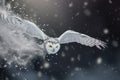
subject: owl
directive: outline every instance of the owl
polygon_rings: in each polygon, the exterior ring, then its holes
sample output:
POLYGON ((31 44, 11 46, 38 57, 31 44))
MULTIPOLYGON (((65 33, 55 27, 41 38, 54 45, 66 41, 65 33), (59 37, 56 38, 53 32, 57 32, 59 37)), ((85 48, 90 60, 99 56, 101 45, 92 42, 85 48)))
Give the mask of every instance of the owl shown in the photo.
POLYGON ((35 55, 39 55, 44 57, 47 54, 55 54, 59 51, 62 44, 75 43, 76 43, 87 46, 92 47, 96 46, 97 48, 101 50, 103 48, 107 47, 105 42, 102 41, 89 36, 85 34, 80 33, 72 30, 68 30, 63 33, 63 34, 58 37, 51 37, 45 34, 37 25, 32 22, 28 20, 23 19, 17 15, 14 14, 9 8, 1 7, 0 8, 0 56, 4 56, 2 57, 8 60, 7 61, 11 63, 12 62, 16 62, 20 64, 27 64, 35 55))
MULTIPOLYGON (((44 45, 44 49, 46 53, 47 52, 49 54, 53 54, 57 53, 60 49, 60 46, 63 44, 73 43, 76 42, 76 43, 91 47, 97 46, 96 47, 101 50, 103 48, 107 47, 105 42, 102 41, 89 36, 85 34, 80 33, 72 30, 68 30, 66 31, 61 35, 59 36, 61 37, 55 37, 57 38, 51 37, 49 36, 44 33, 38 26, 31 22, 30 21, 21 19, 16 17, 12 17, 12 20, 14 23, 18 23, 14 25, 19 25, 20 27, 19 23, 20 24, 24 25, 25 30, 24 28, 26 34, 27 34, 34 39, 35 39, 35 41, 39 43, 39 41, 42 41, 42 45, 44 45)), ((9 21, 8 19, 8 23, 9 23, 13 24, 10 19, 9 21)))
POLYGON ((106 47, 106 43, 102 41, 89 36, 85 34, 80 33, 72 30, 68 30, 66 31, 59 37, 53 38, 55 37, 51 37, 45 34, 37 25, 32 22, 31 22, 28 20, 23 19, 15 15, 11 15, 6 12, 6 14, 3 10, 0 14, 0 17, 2 22, 13 26, 13 29, 17 31, 17 29, 21 30, 24 32, 22 33, 26 35, 30 38, 35 39, 33 40, 39 43, 39 41, 41 42, 42 40, 42 43, 38 45, 43 45, 44 47, 44 51, 48 53, 49 54, 53 54, 57 53, 60 49, 60 46, 63 44, 72 43, 76 42, 76 43, 91 47, 92 47, 96 46, 98 49, 102 49, 102 47, 104 48, 106 47))
MULTIPOLYGON (((102 48, 103 46, 103 48, 107 47, 105 42, 102 41, 91 37, 87 35, 79 33, 80 32, 76 32, 72 30, 68 30, 64 32, 60 37, 56 38, 46 36, 48 38, 45 38, 44 43, 44 47, 47 53, 49 54, 53 54, 57 53, 60 49, 60 45, 63 44, 71 43, 75 42, 86 46, 92 47, 96 46, 97 48, 101 50, 102 48)), ((45 35, 43 36, 44 38, 45 36, 45 35)))

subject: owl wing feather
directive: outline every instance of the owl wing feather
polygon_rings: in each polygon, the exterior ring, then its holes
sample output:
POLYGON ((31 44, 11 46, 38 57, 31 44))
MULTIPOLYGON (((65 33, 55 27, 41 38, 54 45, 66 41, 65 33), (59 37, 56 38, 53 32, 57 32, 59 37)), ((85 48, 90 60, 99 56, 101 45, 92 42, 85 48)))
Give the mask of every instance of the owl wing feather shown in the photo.
POLYGON ((20 30, 21 28, 22 32, 25 31, 23 32, 30 36, 33 37, 44 40, 48 37, 44 32, 40 29, 39 28, 37 25, 32 22, 21 18, 13 14, 13 12, 11 15, 11 12, 4 9, 0 9, 0 22, 1 20, 2 24, 14 26, 12 28, 16 29, 15 28, 17 29, 15 30, 20 30))
POLYGON ((106 47, 106 43, 100 40, 96 39, 84 34, 81 34, 81 33, 70 30, 69 30, 65 32, 58 38, 58 39, 61 45, 62 44, 69 43, 76 42, 86 46, 92 47, 95 46, 100 49, 102 49, 102 47, 105 48, 106 47))

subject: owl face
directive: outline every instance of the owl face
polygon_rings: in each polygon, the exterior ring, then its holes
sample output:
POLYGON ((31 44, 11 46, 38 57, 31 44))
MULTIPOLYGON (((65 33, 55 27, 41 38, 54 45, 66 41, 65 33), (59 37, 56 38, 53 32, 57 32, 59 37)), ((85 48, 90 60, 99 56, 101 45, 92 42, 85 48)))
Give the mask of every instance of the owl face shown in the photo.
POLYGON ((45 46, 46 50, 48 54, 54 54, 58 52, 60 48, 60 45, 58 40, 53 38, 51 38, 47 40, 45 46))

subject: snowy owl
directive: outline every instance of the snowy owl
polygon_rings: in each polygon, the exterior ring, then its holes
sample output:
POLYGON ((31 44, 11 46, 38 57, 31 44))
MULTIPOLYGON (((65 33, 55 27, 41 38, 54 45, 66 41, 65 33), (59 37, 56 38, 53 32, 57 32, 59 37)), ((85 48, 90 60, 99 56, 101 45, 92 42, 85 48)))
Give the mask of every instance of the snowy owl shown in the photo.
POLYGON ((102 41, 89 36, 78 32, 76 32, 72 30, 68 30, 63 33, 60 37, 51 37, 45 34, 37 25, 32 22, 28 20, 23 19, 16 15, 11 11, 7 8, 7 11, 5 7, 4 8, 0 8, 0 55, 4 57, 6 61, 7 58, 7 61, 13 62, 15 61, 20 64, 25 62, 25 64, 32 58, 36 55, 40 55, 45 56, 47 54, 56 54, 60 49, 60 45, 62 44, 71 43, 75 42, 86 46, 92 47, 96 46, 99 49, 105 48, 106 47, 106 43, 102 41))
POLYGON ((60 45, 63 44, 76 42, 83 45, 91 47, 95 46, 100 49, 102 49, 102 47, 104 48, 106 47, 106 43, 100 40, 96 39, 84 34, 77 32, 76 32, 72 30, 68 30, 63 33, 60 37, 56 38, 50 37, 43 32, 37 25, 32 22, 29 21, 21 18, 17 16, 8 14, 9 13, 4 14, 6 13, 3 14, 1 11, 1 18, 2 22, 4 22, 5 23, 16 27, 16 26, 20 28, 24 31, 24 34, 28 34, 26 35, 32 38, 35 40, 40 41, 38 40, 43 41, 43 43, 39 45, 44 45, 44 49, 46 53, 47 52, 49 54, 54 54, 58 52, 60 48, 60 45))
MULTIPOLYGON (((64 32, 61 36, 57 38, 49 37, 47 35, 47 37, 44 41, 45 48, 48 54, 54 54, 58 52, 60 48, 60 46, 61 44, 72 43, 74 42, 79 43, 83 45, 91 47, 95 46, 99 49, 102 49, 102 47, 105 48, 106 47, 106 43, 100 40, 96 39, 84 34, 82 34, 78 32, 76 32, 72 30, 68 30, 64 32)), ((44 35, 43 36, 44 38, 44 35)))

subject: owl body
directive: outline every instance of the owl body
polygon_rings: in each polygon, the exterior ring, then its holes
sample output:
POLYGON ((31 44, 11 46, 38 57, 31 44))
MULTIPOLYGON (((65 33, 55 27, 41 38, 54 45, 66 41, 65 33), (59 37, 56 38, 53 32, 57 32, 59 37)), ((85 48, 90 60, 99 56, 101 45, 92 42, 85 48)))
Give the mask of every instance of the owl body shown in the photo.
POLYGON ((0 7, 0 37, 2 37, 3 41, 4 42, 0 42, 0 55, 5 56, 9 55, 11 58, 7 60, 10 61, 15 61, 19 63, 25 63, 27 62, 34 57, 34 56, 39 55, 44 57, 46 54, 54 54, 58 52, 59 51, 62 44, 71 43, 75 42, 86 46, 92 47, 96 46, 99 49, 105 48, 106 47, 106 43, 102 41, 81 33, 73 31, 74 30, 68 30, 63 33, 63 34, 56 38, 52 37, 50 37, 43 32, 37 25, 32 22, 29 21, 21 18, 18 16, 14 14, 10 13, 12 11, 6 11, 6 9, 1 9, 0 7), (17 55, 13 55, 10 51, 9 53, 9 49, 10 49, 15 51, 17 55))

